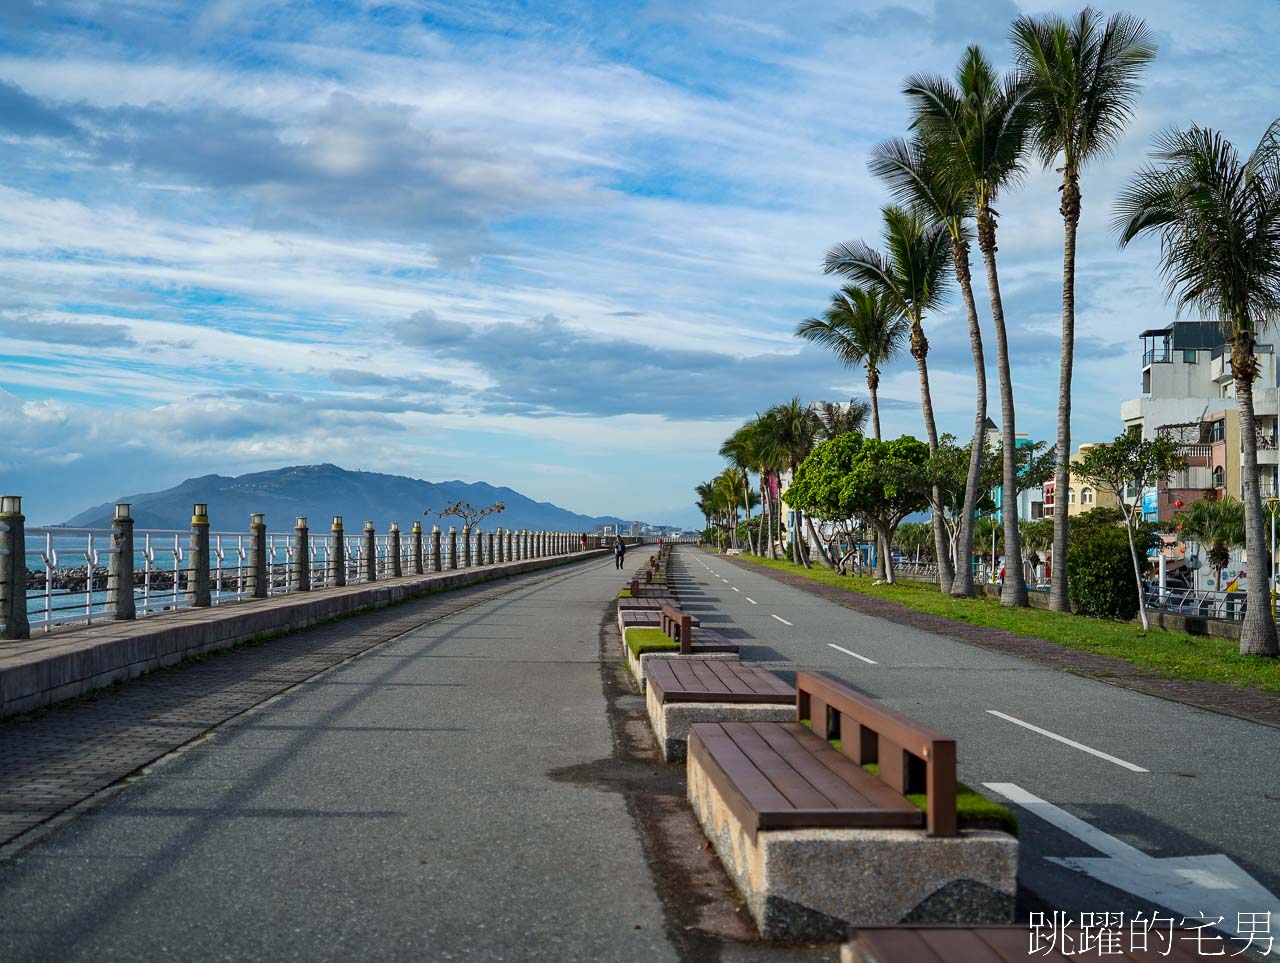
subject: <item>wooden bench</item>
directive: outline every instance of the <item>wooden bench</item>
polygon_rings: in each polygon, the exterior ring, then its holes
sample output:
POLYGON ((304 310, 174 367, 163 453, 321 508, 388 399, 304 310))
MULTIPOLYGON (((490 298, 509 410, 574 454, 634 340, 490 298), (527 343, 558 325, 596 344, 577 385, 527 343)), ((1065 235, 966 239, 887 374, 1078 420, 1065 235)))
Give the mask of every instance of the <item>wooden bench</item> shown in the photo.
POLYGON ((679 644, 681 654, 686 655, 713 653, 736 653, 740 647, 736 643, 719 633, 709 629, 703 629, 697 619, 668 603, 661 606, 661 630, 673 641, 679 644))
POLYGON ((1017 888, 1017 839, 1001 830, 957 827, 955 741, 827 676, 805 670, 797 673, 794 716, 787 722, 693 722, 687 736, 689 798, 698 819, 766 939, 809 940, 844 938, 853 926, 895 924, 907 918, 928 924, 960 917, 982 925, 1011 922, 1017 888), (907 794, 924 794, 924 813, 907 794), (877 773, 863 767, 875 762, 877 773))

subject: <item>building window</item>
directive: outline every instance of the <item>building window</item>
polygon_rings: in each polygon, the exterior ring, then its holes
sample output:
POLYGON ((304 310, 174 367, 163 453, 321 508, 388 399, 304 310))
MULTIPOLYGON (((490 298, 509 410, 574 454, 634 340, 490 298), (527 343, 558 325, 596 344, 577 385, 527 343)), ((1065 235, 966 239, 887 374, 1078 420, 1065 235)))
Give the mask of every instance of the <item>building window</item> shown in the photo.
POLYGON ((1219 489, 1225 488, 1225 470, 1223 466, 1216 466, 1212 470, 1211 477, 1212 487, 1219 489))
POLYGON ((1093 505, 1095 501, 1094 489, 1086 487, 1081 490, 1081 505, 1093 505))
POLYGON ((1182 357, 1183 362, 1189 364, 1195 364, 1197 361, 1197 351, 1193 350, 1183 350, 1182 357))
POLYGON ((1076 490, 1073 486, 1069 490, 1069 504, 1073 505, 1077 503, 1076 490))
POLYGON ((1210 442, 1222 442, 1225 438, 1225 421, 1220 419, 1213 421, 1210 436, 1210 442))

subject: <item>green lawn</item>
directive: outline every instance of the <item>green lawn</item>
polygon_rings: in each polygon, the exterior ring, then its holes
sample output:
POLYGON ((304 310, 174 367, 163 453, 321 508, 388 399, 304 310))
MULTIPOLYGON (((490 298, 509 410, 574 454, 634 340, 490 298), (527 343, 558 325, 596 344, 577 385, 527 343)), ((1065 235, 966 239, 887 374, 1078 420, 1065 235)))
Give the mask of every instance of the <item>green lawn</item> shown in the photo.
POLYGON ((862 594, 885 598, 913 609, 972 624, 1005 630, 1016 635, 1038 638, 1091 653, 1118 658, 1151 673, 1173 678, 1204 680, 1280 692, 1280 659, 1240 655, 1236 641, 1154 629, 1144 632, 1139 625, 1032 608, 1004 608, 996 598, 953 599, 929 585, 909 582, 875 586, 871 578, 842 576, 818 566, 807 570, 790 562, 743 556, 742 560, 862 594))
POLYGON ((625 633, 626 644, 631 653, 633 658, 638 659, 643 652, 666 651, 679 650, 679 643, 672 640, 659 628, 640 627, 627 629, 625 633))

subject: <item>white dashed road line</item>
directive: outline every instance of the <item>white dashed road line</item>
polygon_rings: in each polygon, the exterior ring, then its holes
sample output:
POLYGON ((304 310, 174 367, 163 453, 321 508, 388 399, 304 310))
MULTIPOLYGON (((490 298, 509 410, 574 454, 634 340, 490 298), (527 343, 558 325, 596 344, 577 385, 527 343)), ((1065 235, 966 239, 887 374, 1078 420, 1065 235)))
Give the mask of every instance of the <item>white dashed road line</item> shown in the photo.
POLYGON ((757 602, 749 597, 744 596, 749 603, 754 605, 758 604, 757 602))
POLYGON ((792 626, 792 623, 791 623, 777 615, 771 613, 771 617, 776 620, 787 626, 792 626))
POLYGON ((741 592, 739 591, 741 590, 736 587, 731 586, 732 590, 736 592, 741 592))
POLYGON ((835 649, 869 664, 876 665, 878 663, 871 659, 833 643, 828 643, 829 646, 835 649))
POLYGON ((1145 773, 1149 770, 1102 751, 1093 748, 996 710, 988 709, 988 713, 1032 731, 1087 753, 1103 759, 1134 772, 1145 773))

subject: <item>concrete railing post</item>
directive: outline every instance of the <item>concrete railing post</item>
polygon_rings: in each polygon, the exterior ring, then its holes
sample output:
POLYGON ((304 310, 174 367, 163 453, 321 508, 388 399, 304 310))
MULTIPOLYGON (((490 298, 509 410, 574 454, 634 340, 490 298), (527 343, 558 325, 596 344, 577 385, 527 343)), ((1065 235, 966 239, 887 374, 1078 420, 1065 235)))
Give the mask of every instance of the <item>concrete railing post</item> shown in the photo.
POLYGON ((496 554, 493 560, 500 565, 506 561, 504 541, 504 534, 503 530, 500 526, 496 532, 496 554))
POLYGON ((365 582, 372 582, 377 580, 376 535, 372 520, 365 520, 363 534, 363 555, 360 573, 361 580, 365 582))
POLYGON ((311 587, 309 528, 306 517, 298 516, 295 521, 292 566, 292 584, 295 591, 309 591, 311 587))
MULTIPOLYGON (((0 617, 4 623, 0 638, 10 641, 30 638, 30 626, 27 614, 26 559, 25 540, 25 517, 21 512, 21 496, 0 496, 0 617)), ((50 578, 47 568, 44 578, 50 578)))
POLYGON ((193 506, 188 555, 189 560, 187 590, 187 597, 190 605, 194 607, 207 607, 211 605, 210 584, 210 560, 209 523, 206 503, 197 503, 193 506))
POLYGON ((485 536, 483 532, 477 531, 474 534, 474 564, 482 567, 485 563, 485 536))
POLYGON ((345 547, 343 516, 334 516, 331 528, 332 542, 332 553, 330 564, 334 567, 331 575, 334 587, 341 587, 347 584, 346 552, 345 547))
POLYGON ((487 553, 488 564, 493 565, 498 561, 495 551, 495 532, 486 533, 487 548, 486 555, 487 553))
POLYGON ((448 566, 451 570, 459 568, 458 541, 458 534, 454 526, 450 525, 448 532, 448 536, 449 562, 448 566))
POLYGON ((269 593, 269 577, 267 569, 266 538, 266 526, 263 513, 252 513, 250 526, 249 571, 248 577, 252 598, 266 598, 269 593))
POLYGON ((516 556, 513 551, 514 547, 514 533, 512 530, 508 529, 506 533, 506 557, 507 561, 516 561, 516 556))
POLYGON ((463 552, 462 567, 467 568, 471 567, 472 561, 471 531, 469 525, 464 525, 461 535, 462 546, 463 552))
POLYGON ((403 573, 401 553, 401 534, 399 529, 398 522, 392 522, 390 526, 389 543, 389 577, 401 577, 403 573))
POLYGON ((412 551, 414 566, 414 574, 420 575, 425 573, 424 558, 424 540, 422 528, 420 521, 415 521, 413 525, 412 534, 412 551))
POLYGON ((111 549, 108 565, 108 596, 114 610, 114 619, 119 620, 136 620, 136 606, 134 592, 134 524, 128 503, 116 503, 112 528, 111 549))
POLYGON ((438 525, 433 525, 431 536, 431 569, 435 572, 439 572, 443 570, 441 549, 441 533, 438 525))

